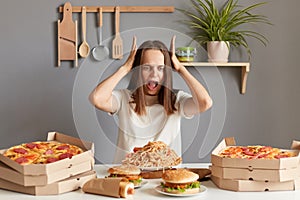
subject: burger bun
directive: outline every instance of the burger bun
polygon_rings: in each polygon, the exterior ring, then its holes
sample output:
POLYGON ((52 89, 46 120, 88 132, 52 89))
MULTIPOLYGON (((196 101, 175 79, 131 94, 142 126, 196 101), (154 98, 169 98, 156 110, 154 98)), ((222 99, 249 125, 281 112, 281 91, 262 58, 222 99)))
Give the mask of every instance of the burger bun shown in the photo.
POLYGON ((188 170, 184 169, 177 169, 175 170, 168 170, 163 173, 162 178, 165 182, 173 183, 177 184, 193 182, 198 180, 199 179, 199 175, 188 170))
POLYGON ((177 190, 171 190, 169 191, 165 189, 164 188, 164 192, 174 194, 195 194, 200 192, 200 188, 194 188, 190 189, 185 189, 185 190, 184 192, 177 190))

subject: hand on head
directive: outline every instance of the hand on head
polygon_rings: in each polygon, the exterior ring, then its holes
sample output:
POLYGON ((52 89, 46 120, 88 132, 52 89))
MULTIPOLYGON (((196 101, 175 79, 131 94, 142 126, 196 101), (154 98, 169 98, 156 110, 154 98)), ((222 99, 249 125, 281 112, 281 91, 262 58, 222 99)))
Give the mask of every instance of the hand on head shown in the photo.
POLYGON ((173 64, 174 69, 179 72, 182 67, 183 69, 183 65, 181 64, 176 56, 175 51, 175 43, 176 35, 174 35, 171 40, 170 47, 171 56, 171 60, 173 64))
POLYGON ((124 64, 123 66, 127 68, 129 73, 129 71, 130 71, 133 65, 135 57, 137 50, 136 40, 136 36, 134 36, 133 39, 131 50, 130 54, 127 59, 127 60, 124 64))
MULTIPOLYGON (((170 47, 169 52, 170 50, 170 53, 171 61, 175 70, 179 72, 182 67, 183 69, 183 66, 179 61, 176 56, 175 51, 175 42, 176 36, 174 35, 171 40, 170 47)), ((127 59, 123 66, 128 70, 128 73, 132 68, 134 61, 137 50, 136 40, 136 36, 135 37, 134 35, 133 40, 130 54, 127 59)))

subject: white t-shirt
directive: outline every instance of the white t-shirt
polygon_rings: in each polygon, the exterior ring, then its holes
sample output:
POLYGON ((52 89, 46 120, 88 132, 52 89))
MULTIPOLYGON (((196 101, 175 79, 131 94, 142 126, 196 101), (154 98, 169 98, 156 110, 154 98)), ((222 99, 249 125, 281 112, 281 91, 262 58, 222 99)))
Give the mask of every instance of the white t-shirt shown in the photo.
POLYGON ((165 112, 163 106, 159 104, 155 104, 151 106, 146 106, 146 110, 147 114, 141 116, 136 114, 129 102, 131 101, 131 91, 125 89, 112 91, 118 104, 118 108, 115 113, 118 117, 119 125, 119 129, 117 145, 114 161, 114 163, 121 163, 121 161, 125 159, 126 154, 133 151, 133 147, 142 147, 150 141, 162 141, 168 145, 181 157, 181 132, 180 127, 181 117, 191 118, 194 116, 187 116, 184 114, 183 107, 184 103, 191 95, 182 91, 177 92, 175 106, 177 110, 176 112, 168 116, 165 112))

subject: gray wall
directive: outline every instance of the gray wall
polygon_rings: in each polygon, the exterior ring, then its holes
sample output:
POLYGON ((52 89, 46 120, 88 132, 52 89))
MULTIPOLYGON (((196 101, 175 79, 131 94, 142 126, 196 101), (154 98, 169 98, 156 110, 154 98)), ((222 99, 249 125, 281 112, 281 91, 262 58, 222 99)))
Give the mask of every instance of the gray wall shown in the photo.
MULTIPOLYGON (((45 139, 48 131, 56 130, 61 132, 88 140, 93 140, 96 145, 96 157, 99 162, 111 162, 117 135, 116 119, 100 111, 96 111, 88 102, 87 95, 98 82, 114 72, 127 56, 130 47, 131 39, 135 33, 138 37, 138 44, 147 39, 160 39, 167 44, 173 33, 177 35, 177 46, 188 45, 189 39, 185 34, 189 30, 178 21, 185 17, 179 12, 148 14, 121 13, 121 28, 124 44, 125 58, 119 62, 109 59, 100 63, 94 61, 91 56, 86 59, 79 59, 79 68, 74 68, 72 62, 63 62, 60 68, 56 68, 57 28, 56 21, 62 18, 57 9, 65 1, 29 0, 25 1, 9 0, 3 0, 0 7, 1 47, 0 61, 0 90, 1 94, 0 109, 0 145, 1 149, 23 142, 45 139)), ((220 68, 213 67, 193 68, 188 68, 209 90, 213 97, 215 103, 213 109, 190 120, 183 120, 182 126, 184 154, 183 158, 185 162, 208 162, 211 149, 224 137, 234 136, 239 144, 264 144, 288 148, 293 139, 300 140, 299 129, 299 119, 300 81, 298 77, 300 70, 298 65, 299 55, 298 47, 300 43, 298 39, 300 28, 298 21, 300 17, 298 10, 300 2, 296 0, 280 1, 274 0, 256 11, 267 15, 275 26, 252 26, 257 30, 261 31, 269 38, 270 42, 268 46, 264 47, 256 41, 249 39, 253 54, 251 61, 251 71, 248 78, 247 91, 245 95, 240 95, 240 69, 232 67, 220 68)), ((133 6, 154 5, 173 5, 179 8, 188 8, 187 1, 177 0, 153 1, 115 0, 105 0, 97 2, 91 0, 81 1, 71 0, 72 6, 92 5, 129 5, 133 6)), ((87 17, 87 40, 92 48, 97 44, 96 25, 96 14, 89 13, 87 17)), ((112 37, 114 33, 113 14, 104 13, 104 43, 110 47, 112 37)), ((234 49, 230 56, 230 61, 246 61, 245 52, 234 49)), ((175 74, 175 87, 188 90, 181 78, 175 74)), ((198 59, 202 61, 205 59, 205 52, 199 48, 200 52, 198 59)), ((127 76, 117 87, 123 87, 129 81, 127 76)), ((80 24, 80 14, 73 14, 73 20, 78 19, 80 24)), ((242 0, 241 4, 248 5, 248 1, 242 0)))

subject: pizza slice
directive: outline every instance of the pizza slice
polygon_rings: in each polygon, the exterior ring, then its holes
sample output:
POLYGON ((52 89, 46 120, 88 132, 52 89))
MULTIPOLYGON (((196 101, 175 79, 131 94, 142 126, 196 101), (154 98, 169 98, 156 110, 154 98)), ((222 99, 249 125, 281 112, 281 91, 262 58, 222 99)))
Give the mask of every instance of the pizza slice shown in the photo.
POLYGON ((29 149, 24 148, 23 145, 19 145, 12 147, 7 150, 3 155, 18 163, 24 165, 33 163, 40 155, 40 154, 29 149))

